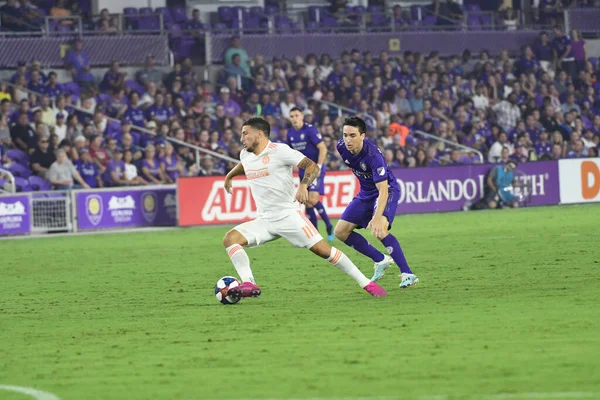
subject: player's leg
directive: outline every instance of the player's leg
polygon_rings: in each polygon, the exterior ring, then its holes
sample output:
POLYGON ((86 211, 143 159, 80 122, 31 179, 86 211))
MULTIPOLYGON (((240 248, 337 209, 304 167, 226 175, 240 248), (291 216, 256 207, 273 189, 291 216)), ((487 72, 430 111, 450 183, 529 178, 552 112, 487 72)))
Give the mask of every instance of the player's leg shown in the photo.
POLYGON ((401 274, 401 279, 400 288, 406 288, 412 286, 419 282, 417 276, 413 274, 409 266, 404 253, 397 238, 388 231, 392 224, 395 217, 398 200, 398 194, 396 193, 390 192, 387 204, 383 214, 387 221, 387 227, 381 237, 380 240, 388 253, 399 267, 401 274))
POLYGON ((223 244, 229 257, 242 281, 241 285, 231 290, 230 295, 238 297, 258 297, 261 292, 255 281, 250 265, 250 260, 244 248, 246 246, 255 247, 265 242, 275 239, 269 232, 263 221, 257 219, 239 225, 227 232, 223 240, 223 244))
POLYGON ((387 295, 386 291, 376 283, 369 280, 356 266, 343 252, 333 247, 323 240, 310 247, 310 249, 313 253, 325 259, 337 268, 344 272, 357 282, 360 286, 362 288, 375 297, 382 297, 387 295))
POLYGON ((335 236, 333 232, 333 227, 324 206, 321 201, 321 197, 325 194, 325 187, 324 183, 325 177, 325 169, 323 169, 319 177, 309 188, 309 203, 311 203, 318 213, 322 220, 326 224, 327 238, 330 243, 334 240, 335 236))
POLYGON ((356 228, 366 227, 371 219, 373 207, 373 202, 355 198, 350 203, 343 213, 334 230, 335 236, 340 240, 357 251, 373 260, 375 273, 372 280, 375 281, 381 278, 389 266, 394 262, 392 258, 383 254, 369 243, 362 235, 355 231, 356 228))
MULTIPOLYGON (((306 215, 315 228, 319 229, 318 228, 317 224, 318 224, 317 216, 315 212, 314 205, 315 204, 310 202, 305 205, 305 211, 306 215)), ((302 180, 304 176, 304 171, 300 169, 299 174, 300 180, 302 180)), ((309 192, 311 191, 312 185, 309 188, 309 192)))
POLYGON ((370 293, 375 296, 385 296, 385 290, 379 286, 371 282, 352 262, 349 258, 340 251, 330 246, 323 238, 316 229, 302 213, 298 212, 283 220, 275 222, 273 225, 274 232, 283 237, 296 247, 304 247, 309 249, 314 253, 327 260, 333 265, 347 274, 355 280, 359 285, 370 293))

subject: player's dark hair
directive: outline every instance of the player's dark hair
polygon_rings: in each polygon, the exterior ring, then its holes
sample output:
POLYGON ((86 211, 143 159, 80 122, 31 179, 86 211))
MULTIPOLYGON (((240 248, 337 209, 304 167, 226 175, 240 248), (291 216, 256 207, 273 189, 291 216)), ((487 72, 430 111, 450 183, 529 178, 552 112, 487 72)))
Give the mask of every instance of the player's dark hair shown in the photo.
POLYGON ((343 125, 345 125, 354 127, 358 128, 359 133, 362 134, 366 134, 367 129, 365 121, 359 117, 353 116, 345 119, 343 125))
POLYGON ((291 114, 292 112, 297 111, 301 113, 303 113, 303 112, 299 107, 295 106, 291 108, 289 112, 291 114))
POLYGON ((257 130, 262 131, 267 138, 270 137, 270 125, 265 119, 258 117, 253 117, 248 119, 244 122, 242 126, 249 126, 257 130))

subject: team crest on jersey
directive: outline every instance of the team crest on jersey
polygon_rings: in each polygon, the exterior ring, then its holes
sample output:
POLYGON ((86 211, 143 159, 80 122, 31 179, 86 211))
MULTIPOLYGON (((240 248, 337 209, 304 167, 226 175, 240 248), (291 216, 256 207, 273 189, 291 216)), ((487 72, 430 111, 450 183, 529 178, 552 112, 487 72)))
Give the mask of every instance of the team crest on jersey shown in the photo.
POLYGON ((366 171, 367 168, 365 163, 364 162, 360 162, 360 166, 363 171, 366 171))
POLYGON ((300 137, 301 140, 304 140, 305 136, 304 134, 301 134, 300 137))
POLYGON ((346 164, 350 164, 350 163, 347 159, 345 160, 344 160, 346 164))
POLYGON ((264 164, 268 164, 270 162, 270 158, 269 155, 265 155, 262 159, 262 163, 264 164))

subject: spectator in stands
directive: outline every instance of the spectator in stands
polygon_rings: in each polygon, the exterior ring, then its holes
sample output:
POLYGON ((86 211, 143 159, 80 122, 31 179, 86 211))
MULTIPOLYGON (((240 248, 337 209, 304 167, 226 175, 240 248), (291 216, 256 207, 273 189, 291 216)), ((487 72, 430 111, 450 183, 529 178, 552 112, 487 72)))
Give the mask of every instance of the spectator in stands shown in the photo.
POLYGON ((131 150, 125 150, 123 153, 123 159, 125 164, 125 168, 124 173, 125 179, 127 179, 130 185, 143 185, 148 184, 142 177, 138 176, 137 166, 133 164, 133 158, 131 150))
POLYGON ((35 150, 36 144, 36 135, 34 130, 29 124, 29 118, 27 113, 21 113, 18 118, 17 123, 10 128, 10 135, 12 142, 16 148, 24 152, 31 154, 35 150))
POLYGON ((153 55, 148 55, 146 58, 144 67, 136 72, 136 80, 141 86, 142 84, 145 88, 150 81, 155 85, 154 90, 156 87, 156 85, 160 85, 162 81, 162 72, 154 66, 155 62, 155 59, 153 55))
POLYGON ((144 127, 145 123, 145 114, 143 110, 139 106, 139 93, 132 91, 129 96, 129 104, 125 106, 122 112, 119 112, 117 118, 122 117, 130 121, 134 125, 138 127, 144 127))
POLYGON ((118 91, 124 89, 124 84, 126 73, 120 72, 119 61, 113 60, 110 68, 105 74, 103 80, 100 84, 100 90, 107 92, 110 91, 118 91))
POLYGON ((66 153, 63 149, 58 149, 56 152, 56 161, 51 166, 47 174, 47 178, 56 190, 64 190, 73 188, 73 180, 77 181, 83 188, 89 189, 90 187, 82 178, 78 171, 68 159, 66 153))
POLYGON ((142 159, 142 153, 139 147, 134 144, 132 136, 128 133, 124 133, 121 142, 121 146, 120 148, 124 155, 127 151, 131 153, 132 160, 136 161, 142 159))
POLYGON ((76 168, 83 180, 87 183, 90 188, 94 188, 103 187, 103 184, 98 167, 92 160, 87 148, 82 148, 79 153, 79 158, 74 164, 76 168))
POLYGON ((110 160, 110 156, 104 148, 102 148, 102 144, 103 138, 99 135, 95 135, 90 138, 90 145, 89 149, 90 155, 92 159, 96 164, 98 166, 101 173, 105 173, 104 172, 107 165, 110 160))
POLYGON ((516 13, 513 8, 508 8, 504 10, 503 15, 503 24, 504 26, 507 31, 513 31, 517 30, 519 24, 516 13))
POLYGON ((559 17, 562 11, 562 5, 561 0, 540 0, 538 8, 540 13, 540 17, 543 23, 548 24, 555 23, 557 18, 559 17))
POLYGON ((72 48, 67 51, 64 59, 66 68, 71 70, 74 81, 84 89, 94 89, 94 77, 91 71, 91 67, 88 53, 83 48, 83 41, 80 39, 75 39, 72 48))
POLYGON ((96 29, 108 33, 112 33, 117 32, 117 27, 114 18, 110 14, 108 9, 105 8, 101 10, 100 16, 96 24, 96 29))
POLYGON ((168 183, 172 183, 176 182, 178 177, 183 175, 183 167, 180 162, 174 151, 173 145, 171 143, 167 142, 165 146, 165 155, 160 158, 160 165, 163 172, 163 176, 165 176, 168 183))
POLYGON ((56 117, 56 123, 54 127, 53 128, 53 133, 57 135, 58 137, 59 142, 60 142, 65 139, 66 139, 67 133, 67 127, 65 123, 65 115, 62 113, 57 113, 55 117, 56 117))
POLYGON ((585 45, 586 43, 581 36, 580 30, 575 29, 571 29, 571 39, 572 53, 574 58, 577 72, 584 70, 585 66, 587 62, 587 57, 585 45))
POLYGON ((49 137, 47 136, 38 136, 37 142, 37 146, 33 152, 30 157, 30 165, 32 170, 34 174, 43 178, 46 178, 47 173, 52 164, 56 161, 54 150, 50 148, 49 137))
POLYGON ((21 20, 22 16, 23 18, 24 11, 16 0, 7 0, 5 4, 0 8, 1 20, 1 25, 5 27, 10 30, 17 31, 21 31, 26 30, 26 26, 21 20))
POLYGON ((554 38, 552 42, 554 57, 554 65, 555 69, 560 68, 568 73, 572 80, 577 78, 577 71, 573 52, 571 39, 564 35, 560 27, 554 25, 553 30, 554 38))
POLYGON ((248 63, 248 55, 245 49, 241 48, 239 35, 232 38, 231 47, 226 50, 224 57, 224 62, 226 68, 233 65, 233 58, 235 54, 240 56, 239 64, 242 69, 244 69, 246 77, 250 75, 250 69, 248 63))
POLYGON ((116 148, 116 142, 113 151, 111 160, 107 165, 105 172, 103 174, 103 182, 105 186, 126 186, 129 182, 126 178, 124 173, 125 171, 125 163, 122 159, 123 154, 120 150, 116 148))
POLYGON ((587 157, 587 154, 585 150, 585 146, 583 140, 579 139, 576 139, 573 144, 571 149, 567 152, 565 157, 568 158, 583 158, 587 157))
POLYGON ((64 26, 71 26, 74 22, 74 20, 69 18, 72 15, 66 0, 56 0, 53 6, 50 10, 50 15, 58 20, 58 23, 64 26))
POLYGON ((226 115, 230 117, 235 117, 239 115, 241 111, 240 105, 234 100, 230 98, 230 90, 226 87, 220 88, 220 97, 216 104, 223 105, 226 115))
POLYGON ((240 77, 245 78, 249 78, 250 76, 249 72, 241 64, 241 58, 240 54, 234 54, 232 57, 232 62, 225 67, 226 78, 232 77, 236 78, 240 77))
POLYGON ((41 100, 41 107, 40 107, 42 114, 42 122, 51 127, 56 124, 56 111, 51 106, 51 102, 49 97, 44 95, 41 100))
POLYGON ((156 151, 153 145, 149 145, 145 150, 145 156, 141 164, 141 169, 144 179, 150 183, 159 184, 165 183, 167 181, 165 180, 160 166, 160 162, 155 158, 156 151))
POLYGON ((508 100, 504 100, 497 104, 492 107, 497 116, 497 120, 499 125, 503 127, 507 131, 516 127, 518 121, 521 117, 521 111, 518 105, 518 97, 516 93, 512 93, 508 96, 508 100))

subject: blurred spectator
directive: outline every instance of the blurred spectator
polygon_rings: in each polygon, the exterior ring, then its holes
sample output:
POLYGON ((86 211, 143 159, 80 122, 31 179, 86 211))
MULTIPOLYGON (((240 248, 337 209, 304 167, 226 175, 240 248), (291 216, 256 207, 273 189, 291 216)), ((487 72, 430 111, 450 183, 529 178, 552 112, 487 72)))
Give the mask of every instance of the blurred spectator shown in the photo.
POLYGON ((504 10, 503 15, 503 24, 507 31, 513 31, 517 30, 519 24, 518 22, 517 15, 514 9, 510 8, 508 8, 504 10))
POLYGON ((56 152, 56 161, 53 163, 48 171, 47 176, 48 181, 53 185, 54 189, 61 190, 69 189, 73 187, 73 180, 77 181, 83 188, 89 189, 90 187, 82 178, 79 173, 73 165, 68 159, 64 150, 59 148, 56 152))
POLYGON ((18 149, 27 153, 32 153, 36 146, 36 135, 34 130, 29 124, 29 119, 27 113, 21 113, 18 118, 17 123, 10 128, 10 135, 12 142, 18 149))
POLYGON ((1 21, 1 25, 9 29, 9 30, 18 31, 26 30, 25 25, 20 21, 24 14, 24 11, 16 0, 6 0, 6 3, 0 7, 1 21))
POLYGON ((552 42, 554 57, 554 63, 556 69, 560 68, 568 73, 572 79, 576 79, 577 74, 575 60, 572 47, 572 41, 564 34, 559 26, 554 26, 553 29, 554 38, 552 42))
POLYGON ((234 55, 239 55, 239 65, 244 71, 246 76, 250 76, 250 69, 248 63, 248 55, 245 49, 241 48, 239 36, 233 36, 231 43, 231 47, 227 49, 225 53, 224 58, 225 67, 227 68, 233 65, 233 61, 234 55))
POLYGON ((163 175, 160 165, 160 162, 155 158, 156 152, 154 146, 150 145, 145 150, 145 155, 142 161, 141 166, 141 170, 144 178, 147 182, 157 184, 161 184, 167 182, 163 175))
POLYGON ((71 16, 71 10, 67 9, 68 5, 66 0, 56 0, 56 1, 50 10, 49 15, 57 19, 60 25, 68 26, 72 25, 74 20, 67 18, 71 16))
POLYGON ((125 150, 123 153, 123 158, 125 165, 125 169, 124 173, 125 177, 131 185, 143 185, 148 184, 142 177, 138 176, 137 167, 133 163, 133 156, 131 150, 125 150))
POLYGON ((541 62, 545 62, 549 63, 553 61, 553 49, 548 36, 547 32, 541 32, 538 40, 534 46, 534 52, 537 59, 541 62))
POLYGON ((241 111, 240 105, 234 100, 230 96, 230 90, 226 87, 220 88, 220 97, 217 103, 223 106, 226 115, 230 117, 234 117, 239 115, 241 111))
POLYGON ((492 163, 496 163, 500 158, 502 154, 502 149, 506 147, 510 150, 510 156, 513 152, 513 148, 508 141, 508 135, 504 132, 500 132, 498 135, 497 140, 491 147, 488 154, 488 162, 492 163))
POLYGON ((107 165, 105 172, 103 174, 103 181, 106 186, 126 186, 129 182, 125 176, 125 162, 122 160, 123 156, 122 152, 116 147, 116 140, 114 146, 111 150, 111 159, 107 165))
POLYGON ((113 60, 110 68, 105 74, 103 80, 100 84, 100 90, 108 92, 109 91, 118 91, 124 89, 124 85, 126 73, 120 72, 119 61, 113 60))
POLYGON ((79 160, 75 164, 77 170, 84 181, 92 188, 103 187, 103 184, 98 167, 92 160, 87 148, 82 148, 80 152, 79 160))
POLYGON ((506 130, 512 129, 517 126, 517 122, 521 117, 521 112, 519 106, 517 105, 518 101, 518 97, 516 93, 511 93, 508 98, 493 106, 492 109, 496 112, 498 124, 506 130))
POLYGON ((48 171, 51 166, 56 160, 54 153, 54 149, 50 149, 49 136, 38 136, 37 145, 30 157, 30 162, 32 171, 37 175, 45 179, 48 171))
POLYGON ((160 158, 160 163, 163 174, 166 178, 168 183, 172 183, 176 182, 177 178, 183 174, 183 167, 179 161, 174 151, 173 145, 170 143, 166 143, 165 151, 165 155, 160 158))
POLYGON ((584 69, 587 61, 587 57, 585 45, 587 43, 583 39, 579 30, 573 29, 571 32, 571 41, 572 53, 575 61, 576 71, 578 72, 584 69))
POLYGON ((72 48, 67 51, 64 59, 66 68, 71 70, 75 82, 84 89, 94 89, 94 77, 91 71, 91 67, 88 53, 83 48, 83 41, 80 39, 75 39, 72 48))
POLYGON ((67 134, 67 127, 65 123, 65 116, 63 113, 59 113, 57 114, 56 115, 56 123, 54 127, 53 128, 53 133, 57 135, 58 137, 59 142, 66 138, 67 134))
POLYGON ((154 55, 148 55, 146 59, 144 68, 141 69, 136 72, 136 81, 145 87, 150 81, 155 85, 159 85, 162 81, 162 72, 154 66, 155 60, 154 55))
POLYGON ((104 173, 106 167, 110 160, 110 156, 104 148, 102 148, 102 144, 103 138, 99 135, 95 135, 90 138, 90 143, 89 152, 92 159, 96 164, 98 166, 101 173, 104 173))

